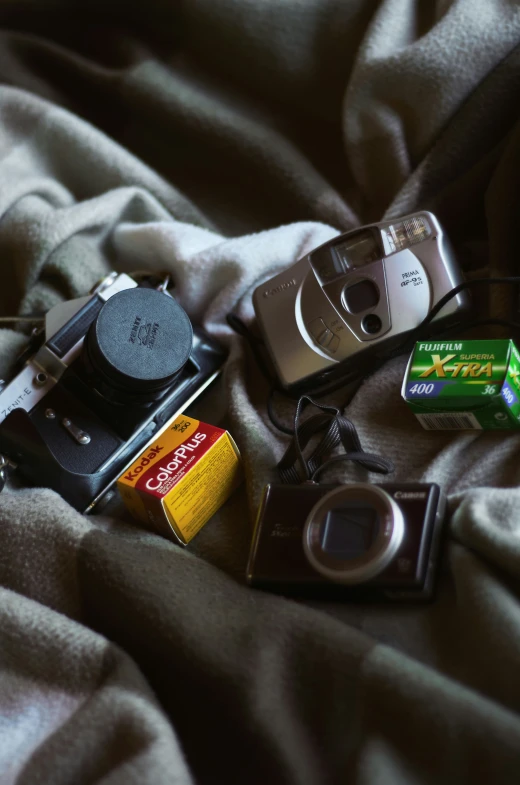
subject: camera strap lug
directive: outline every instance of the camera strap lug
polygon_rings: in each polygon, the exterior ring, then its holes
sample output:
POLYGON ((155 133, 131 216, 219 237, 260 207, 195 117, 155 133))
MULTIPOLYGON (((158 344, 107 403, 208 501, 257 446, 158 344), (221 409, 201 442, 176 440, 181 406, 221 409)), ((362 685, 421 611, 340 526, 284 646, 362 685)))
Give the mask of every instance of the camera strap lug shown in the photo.
POLYGON ((7 470, 16 468, 16 465, 7 459, 4 455, 0 454, 0 492, 2 492, 5 486, 7 479, 7 470))

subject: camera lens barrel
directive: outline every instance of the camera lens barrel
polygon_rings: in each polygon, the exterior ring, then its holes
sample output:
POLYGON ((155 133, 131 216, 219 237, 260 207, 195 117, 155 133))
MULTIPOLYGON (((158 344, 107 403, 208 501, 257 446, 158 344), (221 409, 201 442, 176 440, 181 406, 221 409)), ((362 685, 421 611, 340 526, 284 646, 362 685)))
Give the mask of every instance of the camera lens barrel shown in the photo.
POLYGON ((144 403, 161 397, 183 369, 192 351, 193 331, 189 317, 177 302, 167 294, 153 289, 138 287, 118 292, 108 299, 89 329, 84 343, 84 360, 93 385, 104 397, 115 402, 125 403, 131 401, 144 403))
POLYGON ((404 533, 404 518, 399 506, 383 489, 373 485, 361 483, 336 487, 320 499, 310 512, 306 520, 303 533, 303 547, 307 560, 316 571, 335 583, 353 585, 365 582, 379 574, 389 565, 401 544, 404 533))

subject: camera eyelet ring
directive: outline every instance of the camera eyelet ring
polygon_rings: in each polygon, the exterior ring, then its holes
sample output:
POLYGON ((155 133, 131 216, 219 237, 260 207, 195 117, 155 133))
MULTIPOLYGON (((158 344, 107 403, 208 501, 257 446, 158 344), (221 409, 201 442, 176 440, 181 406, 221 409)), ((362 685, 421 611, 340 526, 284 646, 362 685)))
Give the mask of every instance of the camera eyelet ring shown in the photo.
POLYGON ((118 276, 118 273, 114 271, 111 271, 104 276, 95 283, 90 290, 88 294, 92 296, 98 293, 102 292, 108 288, 114 283, 118 276))
POLYGON ((308 562, 319 574, 335 583, 353 585, 365 582, 382 572, 391 562, 401 544, 404 534, 404 519, 398 504, 379 486, 358 483, 336 487, 320 499, 310 512, 305 522, 303 533, 303 549, 308 562), (322 549, 321 534, 328 514, 343 503, 360 503, 375 510, 378 516, 379 528, 374 540, 363 554, 354 558, 340 559, 329 555, 322 549))

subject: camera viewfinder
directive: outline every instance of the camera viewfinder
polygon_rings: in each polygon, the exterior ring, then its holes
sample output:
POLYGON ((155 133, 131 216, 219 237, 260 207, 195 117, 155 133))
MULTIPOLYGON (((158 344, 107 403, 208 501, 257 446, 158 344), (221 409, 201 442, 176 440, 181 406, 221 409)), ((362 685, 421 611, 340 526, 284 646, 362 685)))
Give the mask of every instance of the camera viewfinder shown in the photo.
POLYGON ((375 235, 371 230, 364 230, 333 246, 333 251, 343 269, 343 272, 377 261, 381 258, 381 251, 375 235))
POLYGON ((376 234, 372 230, 368 229, 359 232, 339 242, 330 242, 314 251, 310 256, 311 265, 321 284, 324 285, 333 281, 342 276, 350 270, 363 266, 380 259, 382 255, 376 234))

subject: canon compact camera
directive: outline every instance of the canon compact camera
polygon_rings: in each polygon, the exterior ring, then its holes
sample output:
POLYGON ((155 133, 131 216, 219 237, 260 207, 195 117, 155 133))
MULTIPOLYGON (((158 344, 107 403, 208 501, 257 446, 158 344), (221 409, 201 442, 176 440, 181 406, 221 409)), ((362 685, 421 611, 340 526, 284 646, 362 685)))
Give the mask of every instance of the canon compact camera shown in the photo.
POLYGON ((170 419, 183 411, 218 375, 225 358, 224 350, 198 327, 194 329, 187 314, 162 285, 154 286, 146 279, 139 285, 130 275, 113 273, 98 286, 91 295, 57 305, 46 314, 44 330, 33 338, 19 374, 0 392, 0 451, 32 484, 53 488, 79 511, 90 511, 140 450, 152 442, 159 429, 170 419))
MULTIPOLYGON (((408 333, 419 325, 436 303, 463 280, 452 250, 435 216, 429 212, 419 212, 402 218, 371 225, 342 234, 313 250, 288 269, 265 282, 254 291, 253 302, 257 320, 280 382, 288 391, 305 392, 326 380, 339 379, 370 352, 382 353, 395 347, 408 333)), ((467 293, 461 292, 445 305, 432 322, 432 332, 457 320, 470 303, 467 293)))
POLYGON ((433 596, 446 503, 444 495, 437 484, 357 484, 334 486, 305 483, 301 485, 269 485, 265 488, 254 532, 247 571, 247 581, 252 586, 287 595, 358 601, 366 600, 383 602, 429 600, 433 596))

